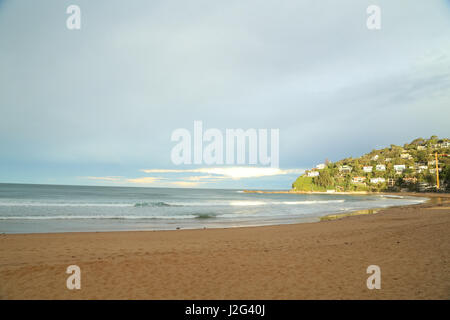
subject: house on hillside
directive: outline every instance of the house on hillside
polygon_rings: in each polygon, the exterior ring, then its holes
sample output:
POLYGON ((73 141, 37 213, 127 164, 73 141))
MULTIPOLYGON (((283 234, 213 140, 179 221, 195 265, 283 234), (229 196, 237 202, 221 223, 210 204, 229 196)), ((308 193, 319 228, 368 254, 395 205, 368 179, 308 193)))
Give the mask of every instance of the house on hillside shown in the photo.
POLYGON ((426 165, 419 165, 417 168, 417 172, 420 173, 428 169, 428 166, 426 165))
POLYGON ((399 156, 403 159, 412 159, 413 157, 408 153, 403 153, 399 156))
POLYGON ((366 177, 358 176, 356 176, 352 178, 352 183, 363 183, 366 179, 366 177))
POLYGON ((395 180, 392 178, 388 178, 387 182, 389 187, 393 187, 395 184, 395 180))
POLYGON ((417 182, 417 178, 415 177, 407 177, 403 178, 403 181, 408 184, 415 184, 417 182))
POLYGON ((375 155, 370 159, 373 161, 377 161, 379 157, 379 155, 375 155))
POLYGON ((339 167, 339 172, 346 173, 350 173, 352 171, 352 167, 348 165, 344 165, 339 167))
POLYGON ((392 158, 388 158, 390 157, 386 158, 385 157, 385 162, 389 162, 392 161, 392 158))
POLYGON ((372 178, 371 177, 370 182, 374 184, 383 183, 386 181, 385 178, 379 177, 377 178, 372 178))
POLYGON ((315 177, 319 176, 319 171, 308 171, 307 174, 308 177, 315 177))
POLYGON ((401 174, 406 168, 407 167, 403 164, 401 165, 394 165, 394 169, 396 172, 396 174, 401 174))
POLYGON ((419 187, 418 185, 420 191, 425 191, 429 189, 433 188, 429 183, 425 182, 423 182, 419 183, 419 187))
POLYGON ((371 166, 364 166, 363 169, 363 171, 367 173, 372 172, 373 167, 371 166))
POLYGON ((417 150, 420 151, 426 150, 426 146, 423 146, 419 145, 418 147, 417 145, 417 150))
POLYGON ((325 168, 325 164, 321 163, 321 164, 316 165, 316 169, 319 169, 320 170, 325 168))
POLYGON ((376 165, 376 170, 379 171, 384 171, 386 170, 386 166, 383 164, 380 164, 376 165))

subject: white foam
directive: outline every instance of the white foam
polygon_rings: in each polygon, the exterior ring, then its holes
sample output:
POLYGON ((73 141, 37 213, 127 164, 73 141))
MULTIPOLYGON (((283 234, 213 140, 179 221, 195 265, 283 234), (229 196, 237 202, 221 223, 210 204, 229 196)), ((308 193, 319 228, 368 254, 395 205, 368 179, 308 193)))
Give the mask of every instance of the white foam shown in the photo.
POLYGON ((346 201, 344 200, 317 200, 309 201, 305 200, 307 201, 285 201, 280 203, 288 205, 303 204, 313 204, 330 203, 342 203, 346 201))
POLYGON ((19 206, 42 207, 131 207, 135 205, 133 204, 115 203, 59 203, 45 202, 47 203, 41 202, 0 202, 0 206, 19 206))
POLYGON ((0 220, 71 220, 80 219, 78 220, 85 219, 122 219, 126 220, 128 219, 132 220, 143 219, 189 219, 198 218, 198 215, 183 215, 161 216, 162 215, 156 216, 148 216, 126 215, 122 215, 118 216, 112 215, 80 215, 74 216, 68 215, 64 216, 60 215, 58 216, 0 216, 0 220))

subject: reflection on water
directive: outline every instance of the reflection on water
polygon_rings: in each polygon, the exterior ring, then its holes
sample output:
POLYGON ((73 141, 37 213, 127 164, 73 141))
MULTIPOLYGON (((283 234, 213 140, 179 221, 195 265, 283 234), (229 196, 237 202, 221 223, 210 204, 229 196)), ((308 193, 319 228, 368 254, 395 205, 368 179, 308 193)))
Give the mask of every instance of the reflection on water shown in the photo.
POLYGON ((337 214, 333 214, 324 216, 320 218, 320 221, 328 221, 335 220, 350 216, 362 215, 373 214, 377 213, 380 209, 366 209, 364 210, 360 210, 347 213, 337 214))

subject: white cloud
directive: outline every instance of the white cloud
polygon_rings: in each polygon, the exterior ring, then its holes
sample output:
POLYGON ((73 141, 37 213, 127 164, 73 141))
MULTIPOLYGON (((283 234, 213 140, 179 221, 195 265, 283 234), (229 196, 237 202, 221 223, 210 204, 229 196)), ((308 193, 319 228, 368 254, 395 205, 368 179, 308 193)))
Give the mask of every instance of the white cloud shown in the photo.
POLYGON ((92 176, 89 176, 85 177, 81 177, 90 180, 97 180, 113 182, 114 181, 121 181, 122 179, 122 177, 118 176, 112 176, 100 177, 92 176))
POLYGON ((297 175, 303 173, 304 169, 282 169, 267 167, 204 167, 206 168, 186 169, 143 169, 140 171, 151 174, 158 174, 158 176, 149 176, 130 178, 119 176, 107 176, 103 177, 89 176, 80 178, 91 180, 122 184, 126 185, 130 184, 149 185, 156 187, 194 187, 207 184, 244 179, 255 179, 272 176, 287 175, 297 175))
POLYGON ((195 187, 201 184, 201 182, 197 182, 183 181, 176 181, 174 182, 169 183, 177 187, 195 187))
MULTIPOLYGON (((140 171, 147 173, 196 173, 212 175, 216 175, 216 178, 221 177, 234 179, 249 178, 255 178, 267 176, 271 176, 291 174, 299 174, 304 172, 304 169, 283 169, 267 167, 204 167, 206 168, 188 169, 143 169, 140 171)), ((206 178, 204 176, 197 176, 201 179, 200 177, 206 178)), ((206 176, 212 178, 215 176, 206 176)), ((194 177, 190 177, 191 179, 194 177)))
POLYGON ((159 177, 139 177, 141 178, 136 178, 126 179, 126 181, 130 183, 143 184, 152 184, 156 182, 160 182, 161 180, 165 180, 165 178, 159 177))

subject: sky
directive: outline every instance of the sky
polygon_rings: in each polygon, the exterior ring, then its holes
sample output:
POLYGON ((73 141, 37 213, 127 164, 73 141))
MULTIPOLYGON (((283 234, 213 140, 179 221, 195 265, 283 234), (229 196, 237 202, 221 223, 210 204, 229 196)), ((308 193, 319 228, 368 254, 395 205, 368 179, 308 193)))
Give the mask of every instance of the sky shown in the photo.
POLYGON ((164 187, 288 189, 299 174, 325 160, 335 161, 347 157, 357 157, 374 149, 396 144, 401 145, 418 137, 450 137, 450 0, 341 0, 250 0, 246 1, 176 0, 149 1, 83 0, 0 0, 0 183, 23 183, 164 187), (194 121, 202 121, 204 128, 215 128, 225 133, 226 129, 279 129, 279 169, 256 165, 175 165, 171 159, 171 151, 177 143, 171 140, 172 132, 181 127, 193 132, 194 121), (69 30, 66 26, 67 6, 77 4, 81 11, 81 30, 69 30), (366 25, 368 5, 377 4, 381 10, 381 30, 369 30, 366 25))

